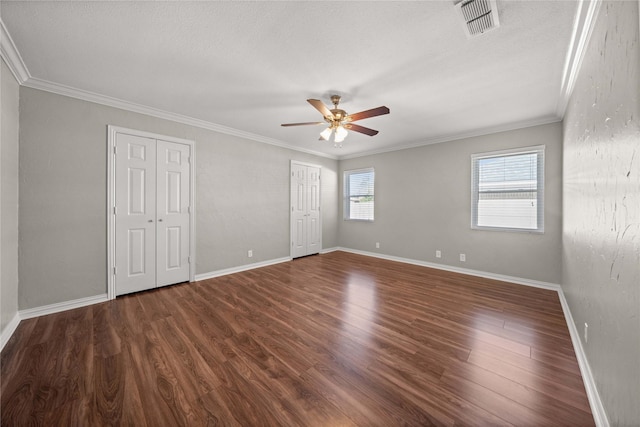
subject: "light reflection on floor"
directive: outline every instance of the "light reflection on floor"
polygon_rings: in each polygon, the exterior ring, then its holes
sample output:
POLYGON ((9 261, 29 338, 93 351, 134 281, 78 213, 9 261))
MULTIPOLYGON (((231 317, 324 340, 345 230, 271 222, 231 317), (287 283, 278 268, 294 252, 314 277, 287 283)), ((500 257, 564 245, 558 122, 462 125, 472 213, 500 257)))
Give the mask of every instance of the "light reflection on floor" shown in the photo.
MULTIPOLYGON (((526 325, 510 324, 508 313, 502 312, 502 316, 497 315, 495 310, 476 307, 473 313, 472 324, 472 334, 468 344, 471 350, 468 362, 476 368, 464 372, 468 381, 482 386, 511 399, 516 399, 519 404, 529 407, 535 407, 539 394, 530 392, 536 390, 544 389, 545 385, 540 383, 542 376, 539 363, 531 357, 532 347, 536 345, 537 333, 526 325), (523 382, 528 385, 522 387, 523 382)), ((470 395, 474 395, 476 386, 469 386, 464 390, 470 395)))
POLYGON ((350 274, 347 280, 346 293, 346 299, 342 306, 342 324, 340 342, 341 349, 347 352, 353 357, 365 362, 370 353, 369 348, 373 345, 372 340, 372 330, 377 314, 377 286, 374 278, 363 272, 355 272, 350 274))

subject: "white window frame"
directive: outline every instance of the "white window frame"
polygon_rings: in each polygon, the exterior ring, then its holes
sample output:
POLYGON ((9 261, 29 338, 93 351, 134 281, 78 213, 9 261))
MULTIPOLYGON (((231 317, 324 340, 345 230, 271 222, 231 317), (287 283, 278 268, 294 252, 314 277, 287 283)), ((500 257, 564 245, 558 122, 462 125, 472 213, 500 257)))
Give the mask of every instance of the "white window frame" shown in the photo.
POLYGON ((343 219, 346 221, 356 221, 373 222, 375 218, 375 171, 373 167, 365 168, 351 170, 345 170, 343 176, 343 219), (367 219, 355 218, 351 218, 350 199, 350 175, 363 174, 364 173, 371 173, 373 177, 373 204, 374 208, 371 213, 372 217, 367 219))
POLYGON ((533 146, 481 153, 471 155, 471 228, 478 230, 503 231, 516 232, 536 233, 540 234, 544 233, 544 180, 545 168, 544 164, 545 152, 545 145, 539 145, 533 146), (512 156, 533 153, 537 154, 537 186, 536 190, 537 194, 537 211, 536 215, 537 223, 537 228, 529 228, 490 226, 484 226, 478 225, 479 178, 478 161, 482 159, 512 156))

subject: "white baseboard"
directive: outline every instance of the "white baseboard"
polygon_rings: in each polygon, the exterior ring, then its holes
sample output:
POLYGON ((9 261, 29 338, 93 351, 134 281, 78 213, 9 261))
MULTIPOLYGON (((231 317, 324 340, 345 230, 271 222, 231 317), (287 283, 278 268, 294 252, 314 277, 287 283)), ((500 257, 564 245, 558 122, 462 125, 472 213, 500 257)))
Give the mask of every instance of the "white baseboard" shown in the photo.
POLYGON ((18 311, 2 332, 0 336, 0 351, 2 350, 13 334, 19 325, 20 321, 32 318, 60 312, 68 310, 108 301, 107 294, 93 296, 42 306, 18 311))
POLYGON ((334 247, 330 248, 321 249, 320 254, 325 254, 336 251, 340 250, 340 248, 338 247, 334 247))
POLYGON ((199 281, 222 276, 263 267, 280 263, 285 262, 291 261, 292 257, 284 257, 281 258, 270 260, 224 269, 206 273, 196 274, 195 281, 199 281))
POLYGON ((20 322, 20 317, 17 311, 14 316, 11 320, 5 327, 0 336, 0 352, 2 350, 13 334, 18 326, 20 322))
POLYGON ((22 310, 18 312, 20 320, 25 320, 30 318, 37 317, 60 312, 108 301, 107 293, 104 294, 68 301, 22 310))
MULTIPOLYGON (((558 292, 559 297, 571 338, 596 426, 601 427, 609 427, 609 423, 601 400, 598 393, 593 375, 591 370, 568 305, 561 286, 557 284, 457 267, 359 250, 340 247, 322 249, 321 254, 337 251, 341 251, 410 264, 470 275, 551 290, 558 292)), ((0 334, 0 351, 3 349, 22 320, 95 304, 108 301, 107 294, 93 296, 19 311, 0 334)), ((290 256, 276 259, 195 275, 195 280, 198 281, 290 261, 290 256)))
MULTIPOLYGON (((55 313, 99 303, 109 301, 108 294, 104 294, 42 306, 18 311, 12 320, 5 328, 0 335, 0 351, 9 340, 18 326, 21 320, 23 320, 55 313)), ((290 256, 277 259, 271 260, 240 266, 197 275, 194 280, 198 281, 262 267, 279 263, 290 261, 290 256)))
POLYGON ((559 284, 552 283, 493 273, 434 263, 418 260, 399 257, 376 253, 340 247, 335 249, 337 250, 378 258, 415 265, 464 274, 491 279, 551 290, 558 291, 562 289, 559 284))
POLYGON ((581 341, 579 332, 572 317, 569 306, 562 290, 559 290, 558 293, 572 341, 573 346, 579 366, 595 423, 597 427, 609 427, 609 422, 603 405, 596 387, 596 383, 591 370, 581 341))
POLYGON ((456 267, 376 253, 339 247, 334 249, 347 252, 389 260, 465 274, 513 283, 556 291, 558 294, 579 366, 592 413, 597 427, 610 427, 605 410, 597 390, 594 378, 592 373, 577 329, 561 286, 557 284, 486 272, 456 267))

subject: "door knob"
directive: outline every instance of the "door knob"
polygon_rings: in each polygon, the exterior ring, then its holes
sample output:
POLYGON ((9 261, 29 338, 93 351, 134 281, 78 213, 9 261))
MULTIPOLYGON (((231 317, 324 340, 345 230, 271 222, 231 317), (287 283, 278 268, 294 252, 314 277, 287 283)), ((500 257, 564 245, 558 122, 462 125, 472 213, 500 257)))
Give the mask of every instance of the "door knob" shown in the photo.
POLYGON ((151 223, 154 221, 151 219, 149 219, 148 222, 151 223))
POLYGON ((159 222, 162 222, 164 220, 162 219, 158 219, 159 222))

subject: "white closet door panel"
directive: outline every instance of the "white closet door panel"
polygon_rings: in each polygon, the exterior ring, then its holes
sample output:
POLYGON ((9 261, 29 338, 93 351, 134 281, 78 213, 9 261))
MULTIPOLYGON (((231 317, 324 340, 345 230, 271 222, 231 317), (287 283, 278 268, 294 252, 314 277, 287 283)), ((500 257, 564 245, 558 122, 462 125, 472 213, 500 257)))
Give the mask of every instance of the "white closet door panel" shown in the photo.
POLYGON ((167 171, 165 176, 166 180, 166 201, 165 214, 181 214, 181 179, 182 175, 181 172, 171 171, 167 171))
POLYGON ((181 259, 182 261, 181 244, 180 246, 182 227, 166 227, 166 234, 165 238, 167 242, 167 250, 166 252, 167 258, 165 261, 165 265, 168 270, 179 268, 182 264, 181 259))
POLYGON ((307 207, 308 199, 306 189, 306 182, 307 170, 306 166, 295 164, 291 164, 291 223, 292 257, 298 257, 307 255, 307 207))
POLYGON ((309 218, 307 229, 308 237, 307 254, 312 254, 319 253, 321 248, 320 245, 320 221, 316 218, 309 218))
POLYGON ((292 163, 291 168, 291 242, 292 247, 290 255, 294 258, 319 253, 322 246, 321 240, 320 193, 320 168, 308 165, 292 163))
POLYGON ((146 202, 146 169, 136 168, 129 168, 128 187, 129 194, 128 207, 128 215, 139 214, 145 214, 147 210, 146 202))
POLYGON ((189 281, 189 251, 190 243, 189 239, 190 219, 189 209, 190 179, 190 149, 188 145, 157 140, 157 215, 158 238, 157 245, 158 255, 157 286, 189 281))
POLYGON ((147 230, 144 228, 139 229, 128 229, 128 237, 127 246, 129 257, 127 265, 127 271, 128 277, 132 277, 142 275, 147 273, 147 265, 146 267, 147 260, 146 253, 148 246, 146 241, 148 236, 147 230))
POLYGON ((299 219, 294 222, 294 230, 293 243, 296 253, 302 254, 306 254, 306 219, 299 219))
POLYGON ((321 240, 320 201, 320 168, 312 167, 308 167, 307 182, 308 210, 307 235, 307 254, 319 253, 322 247, 321 240))
POLYGON ((155 287, 156 279, 155 217, 156 201, 155 193, 156 183, 156 147, 155 140, 131 135, 119 134, 116 143, 116 204, 117 212, 115 217, 116 227, 116 279, 118 295, 149 289, 155 287))

